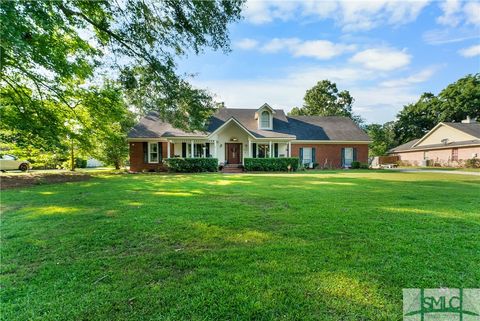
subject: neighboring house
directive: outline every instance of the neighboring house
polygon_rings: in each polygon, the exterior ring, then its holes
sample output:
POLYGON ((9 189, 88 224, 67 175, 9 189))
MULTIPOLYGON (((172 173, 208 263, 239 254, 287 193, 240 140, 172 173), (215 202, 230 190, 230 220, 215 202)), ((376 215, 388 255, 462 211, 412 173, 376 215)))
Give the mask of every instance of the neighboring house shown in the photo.
POLYGON ((465 160, 480 157, 480 123, 468 118, 460 123, 444 122, 438 124, 424 136, 422 138, 413 140, 390 150, 388 154, 399 156, 401 162, 406 165, 417 166, 435 165, 448 166, 461 166, 465 160))
POLYGON ((309 167, 314 164, 337 168, 350 166, 353 161, 367 162, 370 139, 350 118, 342 117, 286 116, 283 110, 273 109, 267 104, 263 104, 259 109, 243 109, 221 108, 209 119, 205 132, 186 132, 175 128, 170 124, 159 119, 157 114, 151 113, 141 119, 128 135, 130 147, 130 167, 132 171, 153 170, 163 170, 162 159, 173 157, 217 157, 219 164, 242 165, 245 158, 292 157, 299 157, 302 163, 309 167))

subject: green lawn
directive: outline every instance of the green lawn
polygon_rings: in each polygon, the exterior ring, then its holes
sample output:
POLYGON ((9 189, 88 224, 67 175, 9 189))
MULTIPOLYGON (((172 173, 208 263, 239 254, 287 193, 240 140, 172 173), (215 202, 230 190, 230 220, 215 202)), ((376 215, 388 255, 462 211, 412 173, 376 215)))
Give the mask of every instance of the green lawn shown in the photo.
POLYGON ((402 288, 480 287, 480 177, 431 173, 410 173, 345 171, 291 174, 224 175, 218 174, 183 175, 105 175, 83 182, 39 186, 2 192, 1 255, 2 320, 336 320, 402 320, 402 288))

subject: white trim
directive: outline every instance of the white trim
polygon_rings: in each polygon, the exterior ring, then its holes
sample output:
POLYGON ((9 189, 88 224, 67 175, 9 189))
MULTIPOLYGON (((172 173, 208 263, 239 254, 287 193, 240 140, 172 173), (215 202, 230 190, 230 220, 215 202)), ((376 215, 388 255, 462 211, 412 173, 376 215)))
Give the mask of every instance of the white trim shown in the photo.
POLYGON ((148 163, 151 164, 156 164, 160 162, 159 148, 158 143, 160 142, 148 142, 148 163), (152 161, 151 158, 151 145, 155 145, 157 146, 157 150, 156 152, 157 156, 157 160, 156 161, 152 161))
POLYGON ((288 157, 291 157, 291 142, 288 142, 288 157))
POLYGON ((292 144, 316 143, 317 144, 369 144, 373 142, 374 141, 343 141, 325 140, 292 140, 292 144))
POLYGON ((230 117, 226 122, 219 127, 213 132, 209 135, 206 137, 210 138, 214 135, 216 134, 228 124, 232 121, 235 123, 249 135, 254 138, 256 137, 245 127, 238 121, 233 117, 230 117))
POLYGON ((480 143, 476 144, 456 145, 448 145, 433 147, 424 147, 416 149, 409 149, 400 151, 396 151, 388 152, 388 154, 395 154, 409 152, 421 152, 427 150, 434 150, 449 149, 458 148, 469 147, 473 147, 480 146, 480 143))
POLYGON ((170 144, 171 144, 168 140, 167 142, 167 158, 170 158, 171 151, 171 147, 170 144))
POLYGON ((442 126, 446 126, 457 131, 469 136, 472 137, 472 140, 475 140, 479 138, 474 136, 454 127, 448 125, 448 124, 441 122, 440 122, 433 128, 428 132, 413 145, 412 146, 412 147, 416 147, 417 146, 423 141, 427 138, 433 133, 440 127, 442 126))
POLYGON ((167 142, 168 140, 164 138, 127 138, 127 142, 167 142))

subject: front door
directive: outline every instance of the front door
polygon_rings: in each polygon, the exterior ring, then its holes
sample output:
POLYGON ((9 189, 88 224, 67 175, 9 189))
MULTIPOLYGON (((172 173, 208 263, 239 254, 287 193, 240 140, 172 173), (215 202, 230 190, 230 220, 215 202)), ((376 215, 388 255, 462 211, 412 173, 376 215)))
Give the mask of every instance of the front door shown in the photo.
POLYGON ((226 151, 227 155, 226 159, 228 164, 241 164, 241 144, 239 143, 226 143, 226 151))

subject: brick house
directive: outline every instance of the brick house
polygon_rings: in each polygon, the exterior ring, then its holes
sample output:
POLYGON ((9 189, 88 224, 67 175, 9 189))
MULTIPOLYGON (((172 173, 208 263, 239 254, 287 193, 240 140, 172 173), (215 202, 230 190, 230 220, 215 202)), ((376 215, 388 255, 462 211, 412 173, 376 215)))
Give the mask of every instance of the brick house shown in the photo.
POLYGON ((368 145, 371 141, 367 134, 350 119, 345 117, 286 116, 283 110, 271 108, 267 103, 256 109, 243 109, 221 108, 210 118, 204 132, 185 132, 160 119, 157 114, 151 113, 142 118, 128 135, 130 150, 130 167, 132 171, 159 171, 164 170, 162 159, 174 157, 217 157, 219 164, 241 167, 245 158, 296 157, 307 167, 312 167, 316 164, 334 168, 349 167, 353 161, 368 162, 368 145))
POLYGON ((398 156, 403 164, 413 166, 419 166, 434 165, 448 166, 455 167, 462 166, 465 160, 480 157, 480 124, 474 119, 468 118, 460 123, 446 122, 442 122, 438 124, 426 134, 422 138, 413 140, 390 150, 389 155, 398 156))

